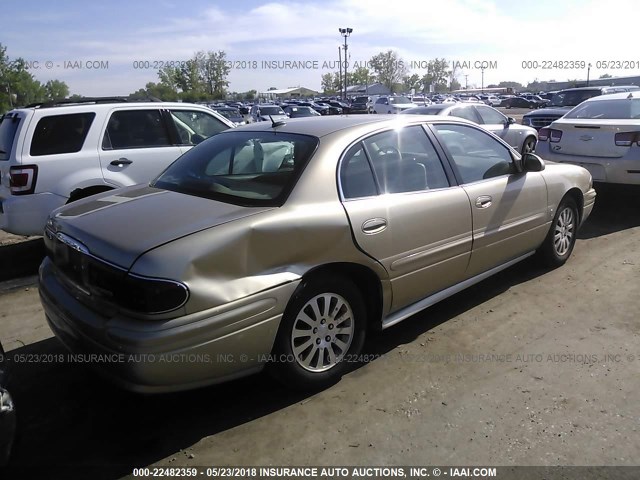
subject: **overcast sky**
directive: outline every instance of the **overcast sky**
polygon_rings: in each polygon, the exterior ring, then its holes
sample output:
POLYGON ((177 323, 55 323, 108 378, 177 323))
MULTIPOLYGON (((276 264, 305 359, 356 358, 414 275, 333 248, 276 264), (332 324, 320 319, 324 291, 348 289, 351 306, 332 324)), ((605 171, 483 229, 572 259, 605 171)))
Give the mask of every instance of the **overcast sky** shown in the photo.
MULTIPOLYGON (((126 95, 157 79, 154 62, 187 60, 198 50, 224 50, 235 67, 229 75, 229 90, 241 91, 302 86, 319 91, 321 74, 337 70, 338 47, 342 42, 338 27, 353 27, 349 43, 350 63, 365 62, 379 51, 396 50, 407 63, 413 62, 417 66, 439 56, 464 66, 458 79, 462 85, 481 87, 481 71, 473 67, 484 61, 498 66, 484 70, 484 86, 506 80, 516 81, 586 79, 587 68, 570 70, 543 69, 543 62, 591 62, 590 78, 596 78, 605 73, 615 76, 640 75, 640 56, 635 38, 638 27, 637 0, 533 0, 394 0, 263 1, 149 0, 113 0, 98 2, 83 0, 2 0, 0 40, 11 58, 22 57, 36 67, 31 70, 38 80, 58 79, 67 82, 72 93, 87 95, 126 95), (262 62, 304 61, 311 69, 291 68, 265 69, 262 62), (620 60, 628 63, 601 68, 600 62, 620 60), (86 61, 97 61, 95 69, 86 68, 86 61)), ((417 67, 412 73, 424 74, 417 67)))

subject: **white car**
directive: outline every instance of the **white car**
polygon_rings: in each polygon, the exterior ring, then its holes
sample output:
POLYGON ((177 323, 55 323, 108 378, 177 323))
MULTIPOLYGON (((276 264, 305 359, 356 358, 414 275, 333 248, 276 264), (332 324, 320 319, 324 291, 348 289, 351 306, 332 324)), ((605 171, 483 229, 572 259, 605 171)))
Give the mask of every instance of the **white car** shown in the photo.
POLYGON ((569 163, 582 166, 591 172, 594 181, 598 182, 640 185, 640 91, 634 91, 596 96, 584 101, 560 118, 538 132, 539 142, 536 153, 547 160, 562 163, 569 163))
POLYGON ((535 151, 538 134, 534 128, 518 124, 514 118, 506 116, 494 108, 481 103, 461 102, 453 104, 449 103, 435 104, 424 107, 417 107, 401 112, 405 114, 432 115, 449 116, 463 118, 478 124, 501 138, 522 155, 535 151))
POLYGON ((115 188, 149 182, 186 151, 207 138, 229 128, 235 127, 234 123, 203 105, 162 102, 129 102, 119 98, 87 98, 77 101, 62 101, 39 104, 12 110, 0 117, 0 230, 20 235, 42 235, 48 215, 57 208, 73 201, 115 188))
POLYGON ((373 113, 384 114, 397 114, 403 111, 416 106, 407 97, 401 96, 381 96, 376 101, 373 107, 373 113))

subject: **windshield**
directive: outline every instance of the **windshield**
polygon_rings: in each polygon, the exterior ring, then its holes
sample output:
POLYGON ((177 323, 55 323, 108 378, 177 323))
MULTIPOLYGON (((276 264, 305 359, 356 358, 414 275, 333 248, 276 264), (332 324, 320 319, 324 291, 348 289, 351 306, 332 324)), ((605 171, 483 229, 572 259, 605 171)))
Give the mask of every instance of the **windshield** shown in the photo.
POLYGON ((585 119, 636 119, 640 118, 640 98, 636 99, 627 99, 605 100, 586 102, 578 106, 566 114, 564 118, 585 119))
POLYGON ((15 136, 20 120, 17 114, 10 115, 6 114, 0 118, 0 161, 5 161, 9 159, 15 136))
POLYGON ((568 106, 573 107, 578 105, 584 101, 595 96, 601 95, 599 90, 576 90, 574 91, 560 92, 554 95, 551 101, 550 106, 562 107, 566 107, 568 106))
POLYGON ((400 113, 404 114, 408 114, 431 115, 436 115, 442 110, 449 107, 445 105, 432 105, 434 106, 422 107, 416 107, 405 110, 400 113))
POLYGON ((235 118, 241 116, 239 111, 238 110, 230 109, 216 109, 215 111, 228 119, 235 118))
POLYGON ((217 135, 191 149, 172 164, 152 183, 154 187, 245 206, 281 206, 318 145, 318 138, 309 136, 267 131, 265 132, 233 132, 217 135))
POLYGON ((367 97, 358 97, 352 102, 355 103, 367 103, 369 102, 369 98, 367 97))
POLYGON ((412 102, 406 97, 401 96, 399 97, 390 97, 389 102, 391 104, 409 104, 412 102))
POLYGON ((284 111, 279 107, 275 106, 262 106, 260 107, 259 108, 259 113, 261 116, 276 115, 285 115, 284 111))

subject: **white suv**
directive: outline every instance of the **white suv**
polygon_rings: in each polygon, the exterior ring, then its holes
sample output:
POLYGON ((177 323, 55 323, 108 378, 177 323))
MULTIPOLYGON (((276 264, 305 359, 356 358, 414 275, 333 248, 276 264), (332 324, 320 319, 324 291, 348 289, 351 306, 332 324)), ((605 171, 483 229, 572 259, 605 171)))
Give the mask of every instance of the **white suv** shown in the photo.
POLYGON ((40 104, 13 110, 0 117, 0 230, 21 235, 42 235, 49 212, 69 202, 111 189, 150 181, 188 149, 207 138, 236 125, 205 106, 183 103, 153 102, 128 102, 120 98, 103 98, 40 104))

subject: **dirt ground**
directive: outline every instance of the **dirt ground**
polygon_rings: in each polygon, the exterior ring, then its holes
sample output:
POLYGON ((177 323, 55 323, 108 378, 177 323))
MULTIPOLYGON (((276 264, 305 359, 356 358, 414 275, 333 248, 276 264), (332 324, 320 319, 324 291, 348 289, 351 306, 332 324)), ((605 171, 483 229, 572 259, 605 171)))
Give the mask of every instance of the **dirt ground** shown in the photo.
POLYGON ((46 326, 33 275, 0 283, 0 338, 13 358, 11 388, 18 408, 20 436, 12 460, 13 467, 89 467, 109 465, 113 468, 101 471, 101 478, 120 478, 131 474, 131 466, 252 465, 636 465, 640 455, 640 381, 640 294, 640 189, 600 188, 594 213, 581 232, 572 257, 564 267, 551 271, 541 268, 531 258, 379 334, 370 335, 366 349, 375 359, 345 376, 336 386, 311 396, 286 390, 262 374, 226 384, 179 394, 143 396, 118 390, 79 364, 23 360, 67 353, 46 326))

